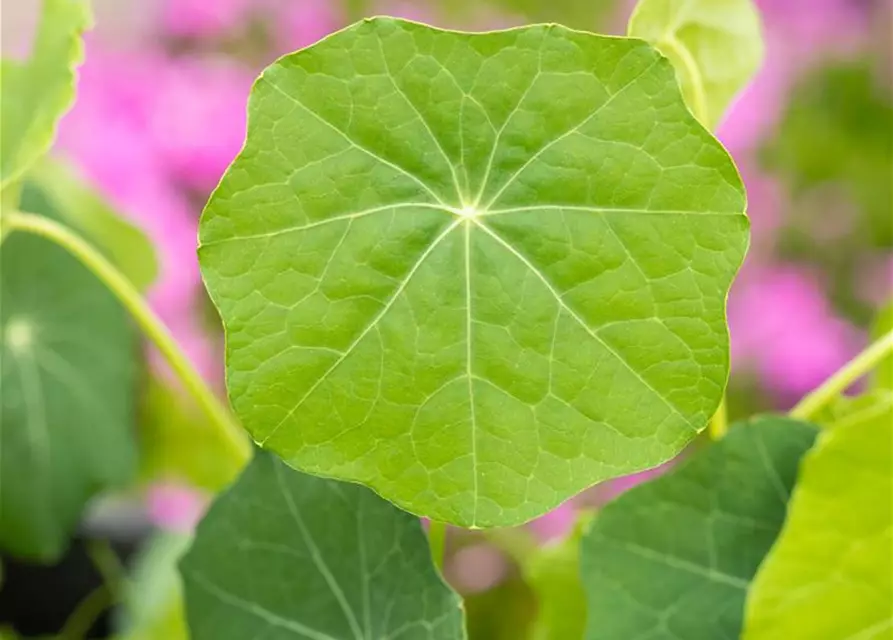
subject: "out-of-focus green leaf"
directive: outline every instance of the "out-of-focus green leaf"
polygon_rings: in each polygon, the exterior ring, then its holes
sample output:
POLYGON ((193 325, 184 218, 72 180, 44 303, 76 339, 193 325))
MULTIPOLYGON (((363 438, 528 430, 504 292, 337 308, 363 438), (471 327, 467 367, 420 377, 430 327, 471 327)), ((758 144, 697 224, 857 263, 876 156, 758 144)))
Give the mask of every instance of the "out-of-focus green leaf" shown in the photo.
POLYGON ((3 60, 0 66, 0 187, 4 188, 21 177, 32 164, 49 150, 55 137, 57 124, 62 115, 69 109, 75 99, 75 67, 81 62, 83 55, 82 33, 92 25, 88 0, 43 0, 43 10, 32 53, 26 62, 3 60))
POLYGON ((155 375, 150 375, 142 392, 139 429, 141 478, 148 482, 169 479, 180 480, 215 493, 229 484, 235 479, 242 467, 234 461, 230 447, 221 438, 221 431, 208 421, 207 413, 199 409, 191 396, 169 381, 164 380, 155 375))
POLYGON ((531 640, 582 640, 587 621, 587 603, 581 580, 580 557, 581 537, 586 534, 591 523, 590 516, 581 516, 572 533, 558 542, 542 546, 523 566, 525 578, 532 587, 537 599, 537 613, 531 636, 531 640))
POLYGON ((727 152, 687 111, 671 64, 646 42, 541 25, 479 34, 444 31, 400 20, 379 18, 357 24, 266 68, 251 92, 247 143, 214 192, 202 216, 200 260, 206 284, 227 329, 227 385, 234 409, 254 439, 298 469, 367 484, 404 509, 461 526, 507 526, 529 520, 600 480, 652 467, 671 458, 704 427, 721 399, 729 367, 725 300, 749 240, 742 183, 727 152))
POLYGON ((192 640, 243 640, 275 632, 280 636, 320 640, 348 638, 399 638, 403 640, 459 640, 465 637, 460 598, 444 583, 432 563, 426 539, 418 519, 398 509, 362 486, 313 477, 291 470, 271 454, 259 452, 236 483, 216 500, 199 526, 194 544, 180 564, 185 585, 187 614, 192 640))
POLYGON ((799 460, 812 444, 817 430, 813 425, 778 417, 766 417, 734 425, 722 440, 709 444, 663 476, 630 490, 600 510, 582 544, 582 577, 588 605, 587 640, 647 638, 651 640, 713 640, 739 637, 744 614, 745 595, 756 570, 784 524, 787 502, 796 477, 799 460))
MULTIPOLYGON (((104 488, 121 486, 130 480, 137 464, 134 432, 135 400, 139 354, 135 332, 124 309, 107 289, 76 258, 46 239, 14 231, 0 246, 0 420, 0 549, 39 561, 52 561, 62 553, 88 499, 104 488)), ((27 209, 57 220, 61 218, 37 190, 26 189, 22 202, 27 209)))
POLYGON ((672 61, 676 68, 686 101, 694 114, 710 129, 715 129, 732 100, 750 81, 761 65, 764 49, 758 12, 752 0, 640 0, 629 22, 628 35, 645 39, 653 44, 672 61))
POLYGON ((123 606, 120 640, 190 640, 185 617, 181 579, 177 570, 177 564, 191 542, 191 535, 163 533, 152 538, 137 557, 133 573, 129 582, 123 606))
POLYGON ((70 225, 99 247, 133 284, 139 289, 145 291, 157 276, 157 265, 152 244, 143 232, 125 220, 95 191, 88 187, 78 175, 74 167, 56 159, 45 159, 36 164, 29 177, 46 195, 58 213, 70 225))
POLYGON ((496 586, 486 591, 465 596, 463 603, 467 621, 468 640, 531 640, 531 631, 537 611, 537 602, 535 594, 527 583, 518 575, 513 575, 496 586))
POLYGON ((804 459, 790 503, 787 521, 778 539, 761 566, 748 595, 744 640, 788 640, 795 638, 878 640, 893 638, 893 404, 888 402, 883 411, 853 413, 821 434, 814 447, 804 459))

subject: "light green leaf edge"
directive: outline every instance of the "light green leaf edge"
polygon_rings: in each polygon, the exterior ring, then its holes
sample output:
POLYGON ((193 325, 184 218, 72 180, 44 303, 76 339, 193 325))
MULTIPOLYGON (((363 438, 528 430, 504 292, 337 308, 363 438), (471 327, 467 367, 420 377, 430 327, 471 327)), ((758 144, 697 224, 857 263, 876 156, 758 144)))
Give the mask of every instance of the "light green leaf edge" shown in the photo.
POLYGON ((786 640, 797 637, 831 640, 884 640, 893 638, 893 393, 885 401, 847 416, 824 431, 803 461, 784 528, 760 568, 748 595, 744 640, 786 640))
POLYGON ((316 478, 290 469, 272 454, 259 452, 235 484, 218 497, 199 526, 192 546, 180 564, 185 589, 187 617, 192 640, 246 640, 277 630, 283 636, 315 640, 370 640, 384 638, 407 640, 459 640, 465 637, 461 599, 446 585, 432 563, 426 539, 419 520, 388 503, 363 486, 316 478))
POLYGON ((20 178, 34 163, 50 149, 55 138, 58 122, 74 103, 76 91, 76 67, 83 61, 84 51, 82 34, 93 26, 88 0, 43 0, 43 8, 32 55, 28 61, 22 63, 4 59, 0 65, 0 127, 3 133, 0 143, 0 189, 4 189, 20 178))
POLYGON ((733 99, 750 81, 762 64, 764 49, 759 13, 752 0, 640 0, 629 21, 628 35, 645 39, 653 44, 672 61, 677 70, 686 101, 696 117, 712 130, 716 128, 733 99))
POLYGON ((227 335, 227 385, 233 408, 255 440, 304 472, 362 482, 406 510, 465 527, 507 526, 530 520, 598 481, 652 467, 674 456, 706 423, 718 405, 728 375, 727 291, 746 250, 748 230, 742 184, 728 155, 684 107, 671 64, 641 40, 596 36, 551 24, 476 35, 444 31, 400 20, 380 18, 354 25, 265 69, 251 92, 247 144, 214 192, 201 219, 199 255, 206 286, 221 314, 227 335), (384 66, 381 34, 440 49, 489 50, 496 61, 470 93, 447 67, 427 68, 408 80, 437 85, 459 102, 438 100, 416 107, 418 89, 392 76, 385 94, 402 125, 390 138, 379 120, 356 108, 349 118, 337 109, 354 104, 346 84, 332 75, 299 71, 328 61, 335 68, 384 66), (351 374, 351 353, 375 351, 373 340, 401 341, 395 325, 412 319, 410 292, 427 313, 420 344, 427 350, 440 332, 455 331, 456 348, 424 364, 414 352, 406 375, 378 364, 351 374), (556 173, 550 162, 602 148, 624 172, 605 175, 612 187, 594 207, 580 182, 556 173), (432 262, 456 275, 473 271, 461 253, 489 261, 485 292, 433 276, 432 262), (529 156, 497 152, 495 141, 523 144, 533 124, 546 128, 540 149, 529 156), (618 142, 567 139, 588 124, 622 129, 618 142), (649 320, 636 295, 667 297, 667 319, 649 320), (659 177, 629 194, 630 183, 653 171, 654 153, 666 164, 659 177), (547 243, 580 243, 555 266, 547 243), (546 63, 558 65, 538 86, 546 41, 559 52, 546 63), (328 190, 340 173, 356 192, 352 199, 328 190), (628 207, 650 189, 651 197, 633 225, 628 207), (545 391, 543 375, 552 362, 563 379, 545 391), (381 389, 405 395, 404 402, 372 402, 381 389), (341 55, 339 42, 362 42, 356 56, 341 55), (376 214, 392 226, 390 238, 370 223, 376 214), (652 100, 660 101, 659 135, 645 136, 656 127, 652 100), (501 127, 481 104, 501 108, 501 127), (494 356, 482 364, 465 356, 473 351, 494 356), (529 206, 534 185, 543 209, 529 206), (466 318, 473 294, 477 324, 466 318), (514 279, 512 292, 501 291, 502 278, 514 279), (296 98, 306 77, 317 84, 296 98), (507 274, 480 247, 512 268, 507 274), (535 114, 517 107, 533 99, 535 114), (639 244, 634 256, 621 237, 639 244), (331 263, 338 250, 355 254, 331 263), (464 336, 473 324, 475 348, 464 336), (603 369, 598 381, 581 374, 603 369), (546 348, 517 348, 534 340, 546 348), (380 181, 373 187, 364 182, 367 173, 380 181), (608 273, 588 282, 583 273, 608 273), (513 326, 499 326, 511 310, 513 326), (559 73, 570 60, 575 73, 559 73), (540 392, 553 395, 532 406, 540 392), (447 154, 460 153, 460 167, 447 154))
POLYGON ((154 247, 144 232, 126 220, 110 206, 99 193, 87 186, 73 165, 56 158, 44 158, 36 163, 28 178, 41 188, 65 222, 82 233, 97 245, 129 280, 141 291, 145 292, 159 274, 154 247))
POLYGON ((768 416, 733 425, 725 437, 704 447, 666 474, 625 493, 599 511, 589 532, 583 539, 581 554, 582 575, 588 606, 587 640, 646 638, 650 640, 710 640, 738 638, 742 627, 746 593, 753 577, 783 525, 787 503, 800 460, 813 443, 817 430, 813 425, 779 417, 768 416))

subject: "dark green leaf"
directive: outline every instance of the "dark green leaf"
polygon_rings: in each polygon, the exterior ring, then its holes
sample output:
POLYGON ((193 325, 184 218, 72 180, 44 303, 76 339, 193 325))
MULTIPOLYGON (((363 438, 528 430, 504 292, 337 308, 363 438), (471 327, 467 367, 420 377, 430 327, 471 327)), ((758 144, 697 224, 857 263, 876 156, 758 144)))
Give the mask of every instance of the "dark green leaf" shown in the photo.
POLYGON ((582 576, 588 604, 588 640, 647 638, 651 640, 733 640, 740 637, 746 592, 759 565, 781 529, 800 458, 812 444, 817 430, 811 425, 778 417, 768 417, 734 425, 723 440, 708 445, 669 473, 625 493, 598 514, 582 548, 582 576))
POLYGON ((719 403, 729 369, 724 300, 749 238, 742 185, 729 156, 685 108, 670 63, 640 40, 597 36, 550 25, 479 34, 451 32, 388 18, 364 21, 266 68, 251 94, 247 144, 210 200, 202 219, 200 259, 206 284, 227 328, 227 383, 235 411, 256 440, 301 470, 365 483, 405 509, 462 526, 500 526, 528 521, 597 481, 651 467, 672 457, 703 428, 719 403))
POLYGON ((260 451, 235 485, 219 498, 198 528, 195 543, 180 565, 186 592, 187 613, 192 640, 243 640, 260 636, 325 640, 392 638, 402 640, 456 640, 464 637, 460 598, 445 585, 430 560, 428 545, 419 521, 360 486, 312 477, 289 469, 276 458, 260 451))
MULTIPOLYGON (((88 499, 102 489, 121 485, 130 479, 137 461, 133 435, 135 386, 137 382, 138 345, 128 317, 113 295, 93 275, 65 250, 44 239, 14 231, 0 246, 0 451, 0 547, 12 553, 47 562, 61 555, 88 499)), ((31 210, 58 220, 58 216, 37 192, 26 192, 24 204, 31 210)))

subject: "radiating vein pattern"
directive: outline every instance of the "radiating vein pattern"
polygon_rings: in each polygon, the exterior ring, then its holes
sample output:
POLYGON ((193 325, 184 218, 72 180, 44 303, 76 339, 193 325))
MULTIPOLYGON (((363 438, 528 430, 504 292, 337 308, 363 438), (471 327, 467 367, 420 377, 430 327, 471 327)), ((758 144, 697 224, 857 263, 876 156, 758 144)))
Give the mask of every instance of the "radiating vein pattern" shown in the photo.
POLYGON ((601 510, 581 546, 582 577, 588 603, 587 640, 606 638, 649 638, 653 640, 733 640, 740 639, 746 593, 758 567, 784 524, 787 503, 778 486, 787 494, 796 480, 799 461, 811 445, 816 433, 814 426, 782 418, 764 418, 733 426, 725 438, 696 453, 663 476, 629 491, 601 510))
POLYGON ((672 457, 704 425, 718 403, 729 368, 724 299, 748 243, 743 189, 729 156, 686 110, 669 63, 645 43, 540 26, 483 34, 449 32, 393 19, 373 18, 269 66, 251 94, 247 143, 212 197, 202 219, 200 257, 205 281, 227 329, 227 382, 233 406, 254 438, 298 469, 363 482, 409 511, 466 526, 504 525, 526 521, 599 480, 652 466, 672 457))
POLYGON ((198 529, 194 545, 181 564, 190 628, 194 640, 239 640, 262 637, 268 640, 459 640, 465 636, 459 597, 447 587, 434 569, 419 520, 397 509, 364 487, 315 478, 290 469, 271 454, 259 453, 234 486, 215 503, 198 529))

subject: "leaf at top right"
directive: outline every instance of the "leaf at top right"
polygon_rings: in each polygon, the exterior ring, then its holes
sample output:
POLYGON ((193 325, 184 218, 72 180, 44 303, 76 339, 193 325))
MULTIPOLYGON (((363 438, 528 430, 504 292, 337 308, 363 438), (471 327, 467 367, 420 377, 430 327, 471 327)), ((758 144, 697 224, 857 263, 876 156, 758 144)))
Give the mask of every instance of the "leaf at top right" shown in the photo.
POLYGON ((792 495, 785 527, 758 571, 748 596, 743 640, 786 640, 790 638, 814 638, 824 640, 879 640, 893 638, 893 460, 893 404, 888 400, 873 411, 862 409, 846 417, 824 432, 801 465, 798 482, 792 495))
POLYGON ((759 15, 751 0, 641 0, 630 19, 627 35, 644 39, 654 45, 673 62, 687 103, 694 114, 707 128, 715 129, 732 100, 748 83, 760 67, 764 52, 759 15))

